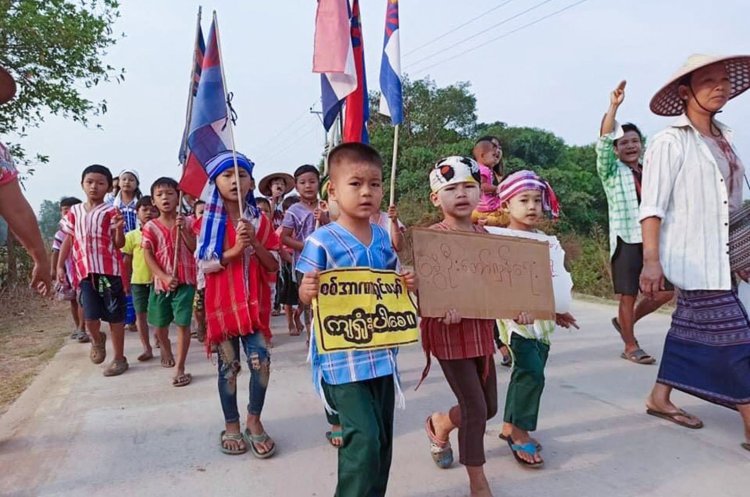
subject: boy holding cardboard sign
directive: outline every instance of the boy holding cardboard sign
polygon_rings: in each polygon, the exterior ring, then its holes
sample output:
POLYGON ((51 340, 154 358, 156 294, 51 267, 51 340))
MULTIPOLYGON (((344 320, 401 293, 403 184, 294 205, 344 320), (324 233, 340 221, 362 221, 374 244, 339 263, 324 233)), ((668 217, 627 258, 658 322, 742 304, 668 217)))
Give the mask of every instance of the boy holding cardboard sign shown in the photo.
MULTIPOLYGON (((343 428, 343 444, 338 453, 338 481, 335 496, 385 496, 391 462, 395 392, 399 389, 396 361, 397 347, 369 350, 356 350, 319 354, 314 342, 311 351, 314 383, 319 386, 319 394, 333 403, 343 428)), ((299 289, 300 301, 309 305, 318 296, 320 284, 319 270, 355 267, 388 270, 395 270, 397 259, 386 231, 370 222, 370 216, 378 210, 383 197, 382 174, 383 161, 377 151, 366 145, 358 143, 345 143, 333 149, 328 158, 330 176, 329 197, 337 203, 339 214, 338 220, 317 230, 306 240, 296 270, 305 273, 299 289)), ((411 290, 417 289, 414 273, 408 272, 403 274, 405 286, 411 290)), ((327 410, 332 413, 331 405, 327 405, 327 410)))

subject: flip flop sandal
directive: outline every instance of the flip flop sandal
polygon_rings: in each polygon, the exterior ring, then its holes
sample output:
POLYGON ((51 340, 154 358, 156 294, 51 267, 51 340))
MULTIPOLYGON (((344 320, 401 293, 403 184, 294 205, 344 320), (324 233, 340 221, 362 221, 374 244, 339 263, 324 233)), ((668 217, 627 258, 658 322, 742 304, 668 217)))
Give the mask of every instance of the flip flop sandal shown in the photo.
POLYGON ((331 446, 337 449, 343 447, 343 431, 329 431, 325 433, 327 441, 331 446), (334 439, 340 439, 341 441, 339 445, 334 444, 334 439))
POLYGON ((621 335, 622 335, 622 329, 619 323, 619 321, 617 317, 613 317, 611 321, 612 324, 616 331, 621 335))
POLYGON ((277 446, 274 442, 273 446, 268 451, 264 452, 259 452, 255 444, 260 444, 264 443, 270 439, 270 436, 265 431, 260 435, 253 435, 247 427, 243 433, 243 436, 245 440, 254 456, 259 459, 266 459, 271 457, 275 454, 277 446))
POLYGON ((435 433, 431 415, 427 417, 425 424, 425 430, 430 442, 430 450, 433 461, 440 469, 448 469, 452 464, 454 459, 451 445, 449 441, 445 441, 438 439, 435 433))
MULTIPOLYGON (((540 452, 542 451, 543 447, 537 440, 532 437, 531 436, 530 441, 530 442, 535 444, 536 446, 537 451, 540 452)), ((509 437, 501 433, 498 436, 498 438, 506 442, 508 441, 509 437)))
POLYGON ((523 444, 515 444, 510 436, 506 440, 510 448, 515 459, 521 466, 532 469, 541 469, 544 465, 544 461, 532 462, 527 461, 519 456, 518 452, 524 452, 533 456, 537 455, 538 451, 534 443, 530 442, 523 444))
POLYGON ((223 430, 220 435, 220 449, 222 453, 229 455, 240 455, 246 453, 248 449, 247 444, 244 439, 243 435, 240 433, 232 433, 230 434, 226 433, 226 430, 223 430), (224 446, 225 441, 243 442, 243 448, 237 449, 229 449, 224 446))
POLYGON ((177 387, 183 387, 189 385, 192 381, 192 375, 188 373, 174 377, 172 380, 172 386, 177 387))
POLYGON ((639 348, 626 354, 625 352, 621 353, 621 358, 625 359, 637 364, 648 365, 654 364, 656 361, 656 359, 649 355, 643 349, 639 348))
POLYGON ((746 450, 750 451, 750 443, 746 442, 745 443, 741 443, 741 447, 745 449, 746 450))
POLYGON ((653 416, 670 421, 680 426, 691 429, 699 429, 703 427, 703 422, 698 418, 681 409, 675 412, 664 412, 649 408, 647 408, 646 413, 653 416), (682 417, 695 420, 699 423, 696 424, 690 424, 684 421, 680 421, 677 417, 682 417))

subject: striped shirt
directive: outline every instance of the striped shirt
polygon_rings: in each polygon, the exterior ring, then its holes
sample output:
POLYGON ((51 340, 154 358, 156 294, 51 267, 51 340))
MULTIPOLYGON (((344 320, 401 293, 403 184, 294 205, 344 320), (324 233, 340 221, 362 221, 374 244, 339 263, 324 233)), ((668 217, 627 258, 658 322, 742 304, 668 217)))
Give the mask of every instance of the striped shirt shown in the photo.
POLYGON ((94 206, 86 212, 86 203, 73 205, 61 224, 62 231, 67 235, 73 237, 72 254, 78 281, 86 279, 89 274, 97 274, 117 276, 122 275, 122 258, 120 250, 114 246, 113 219, 117 213, 111 205, 104 203, 94 206))
MULTIPOLYGON (((303 242, 315 231, 316 221, 314 215, 314 207, 308 207, 303 202, 299 202, 288 208, 282 222, 282 228, 287 228, 292 230, 292 235, 295 240, 303 242)), ((295 264, 299 261, 301 252, 295 250, 294 255, 295 264)))
MULTIPOLYGON (((681 290, 730 290, 732 286, 732 274, 729 261, 729 231, 730 199, 728 193, 727 182, 716 159, 698 131, 683 113, 671 126, 656 134, 646 154, 644 171, 640 220, 655 217, 661 219, 660 244, 660 260, 666 278, 681 290)), ((732 131, 722 124, 715 122, 729 145, 732 141, 732 131)), ((744 169, 737 158, 737 174, 742 177, 744 169)))
MULTIPOLYGON (((176 232, 176 227, 170 228, 164 225, 158 217, 150 221, 141 228, 142 238, 141 247, 152 252, 160 268, 168 274, 173 275, 175 250, 174 236, 176 232)), ((185 243, 184 239, 180 235, 176 277, 180 284, 196 285, 196 259, 185 243)), ((154 288, 157 293, 169 292, 169 284, 154 276, 154 288)), ((192 233, 192 222, 186 217, 186 230, 192 233)))
MULTIPOLYGON (((337 223, 332 223, 318 229, 308 237, 298 262, 297 270, 303 272, 351 267, 362 267, 391 270, 395 269, 397 260, 387 233, 377 225, 371 224, 372 238, 370 245, 366 246, 347 230, 337 223)), ((311 347, 311 360, 313 368, 313 380, 317 389, 321 378, 328 384, 335 385, 350 383, 396 374, 396 358, 398 347, 377 350, 337 352, 319 355, 314 343, 311 347)))
POLYGON ((120 211, 123 216, 124 222, 124 233, 126 234, 136 229, 138 225, 137 211, 136 207, 138 200, 137 198, 133 198, 130 202, 126 204, 122 201, 119 192, 118 195, 112 198, 111 201, 112 205, 120 211))
MULTIPOLYGON (((633 170, 617 158, 614 151, 615 132, 600 136, 595 148, 597 158, 596 167, 608 201, 610 257, 614 256, 617 245, 617 237, 621 238, 626 243, 633 244, 642 243, 641 227, 639 221, 639 202, 633 170)), ((618 130, 619 125, 615 125, 618 130)))
MULTIPOLYGON (((72 256, 72 251, 64 262, 66 277, 72 288, 78 288, 78 283, 72 256)), ((62 231, 62 224, 54 236, 52 246, 52 251, 59 253, 63 243, 68 236, 62 231)))
MULTIPOLYGON (((441 360, 467 359, 492 355, 494 351, 494 319, 462 319, 459 324, 448 326, 441 322, 439 318, 423 318, 420 323, 423 349, 428 356, 428 363, 430 353, 441 360)), ((431 229, 446 231, 451 229, 443 222, 430 226, 431 229)), ((473 225, 475 232, 480 233, 487 233, 483 227, 473 225)))

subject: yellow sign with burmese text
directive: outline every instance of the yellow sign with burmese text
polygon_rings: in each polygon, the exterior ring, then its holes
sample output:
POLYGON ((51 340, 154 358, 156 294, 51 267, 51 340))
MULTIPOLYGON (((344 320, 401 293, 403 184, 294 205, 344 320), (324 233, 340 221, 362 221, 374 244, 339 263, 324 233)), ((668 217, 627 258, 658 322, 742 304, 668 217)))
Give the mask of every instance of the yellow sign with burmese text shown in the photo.
POLYGON ((378 349, 416 343, 419 336, 416 307, 402 277, 394 271, 363 268, 345 268, 321 272, 318 297, 313 302, 315 337, 318 352, 322 354, 341 351, 378 349))

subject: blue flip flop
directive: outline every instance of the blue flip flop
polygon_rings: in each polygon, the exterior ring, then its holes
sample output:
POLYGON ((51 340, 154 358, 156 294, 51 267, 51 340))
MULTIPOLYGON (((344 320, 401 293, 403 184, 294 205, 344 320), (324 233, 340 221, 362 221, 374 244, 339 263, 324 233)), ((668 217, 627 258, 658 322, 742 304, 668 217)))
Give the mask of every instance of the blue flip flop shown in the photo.
POLYGON ((515 444, 509 435, 506 440, 511 450, 514 457, 518 463, 527 468, 534 469, 539 469, 543 467, 545 461, 533 462, 529 462, 525 460, 518 455, 518 452, 524 452, 532 456, 536 456, 539 452, 536 444, 532 442, 528 442, 524 444, 515 444))

